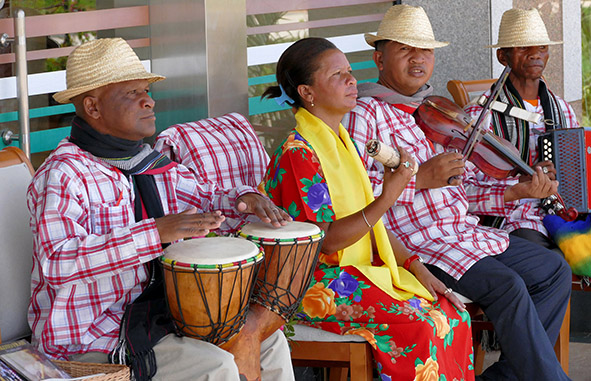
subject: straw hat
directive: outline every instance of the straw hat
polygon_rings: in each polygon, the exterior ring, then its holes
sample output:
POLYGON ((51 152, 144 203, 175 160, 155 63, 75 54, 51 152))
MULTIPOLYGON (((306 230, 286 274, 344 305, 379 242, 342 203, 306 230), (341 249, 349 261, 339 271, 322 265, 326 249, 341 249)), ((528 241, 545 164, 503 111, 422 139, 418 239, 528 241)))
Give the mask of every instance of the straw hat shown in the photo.
POLYGON ((562 41, 550 41, 545 25, 537 9, 533 8, 527 10, 515 8, 505 11, 502 17, 499 29, 498 43, 495 45, 489 45, 488 48, 504 48, 536 46, 562 44, 562 41))
POLYGON ((66 72, 67 89, 57 93, 53 96, 58 103, 69 103, 71 98, 97 88, 110 84, 133 80, 144 79, 152 83, 166 78, 162 76, 148 73, 130 46, 121 38, 96 39, 83 44, 72 51, 68 58, 66 72))
POLYGON ((378 28, 377 35, 365 34, 365 40, 370 46, 375 47, 375 42, 382 40, 390 40, 418 48, 429 49, 447 46, 450 42, 441 42, 435 40, 431 24, 426 13, 422 7, 403 4, 399 4, 391 7, 386 13, 378 28))

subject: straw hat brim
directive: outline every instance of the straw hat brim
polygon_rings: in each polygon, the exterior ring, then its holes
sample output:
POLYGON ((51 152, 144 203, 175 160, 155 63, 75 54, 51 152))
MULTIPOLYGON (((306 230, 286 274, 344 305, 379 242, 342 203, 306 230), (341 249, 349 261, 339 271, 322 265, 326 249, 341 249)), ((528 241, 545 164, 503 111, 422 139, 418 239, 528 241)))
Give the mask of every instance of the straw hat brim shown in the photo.
POLYGON ((64 90, 54 94, 53 97, 56 101, 63 104, 71 102, 71 99, 86 92, 111 84, 116 83, 124 82, 134 80, 148 80, 149 83, 157 82, 165 79, 167 77, 145 72, 147 73, 141 73, 128 75, 123 78, 90 84, 88 85, 64 90))
POLYGON ((563 44, 563 41, 542 41, 534 42, 536 41, 532 42, 513 43, 505 44, 499 44, 499 43, 492 45, 488 45, 484 48, 509 48, 518 47, 537 46, 552 45, 556 45, 563 44))
POLYGON ((405 38, 399 38, 385 37, 378 35, 374 35, 367 33, 364 36, 366 41, 370 46, 375 47, 375 42, 383 40, 388 40, 397 42, 414 47, 424 49, 430 49, 444 47, 450 44, 448 42, 444 42, 432 40, 424 40, 405 38))

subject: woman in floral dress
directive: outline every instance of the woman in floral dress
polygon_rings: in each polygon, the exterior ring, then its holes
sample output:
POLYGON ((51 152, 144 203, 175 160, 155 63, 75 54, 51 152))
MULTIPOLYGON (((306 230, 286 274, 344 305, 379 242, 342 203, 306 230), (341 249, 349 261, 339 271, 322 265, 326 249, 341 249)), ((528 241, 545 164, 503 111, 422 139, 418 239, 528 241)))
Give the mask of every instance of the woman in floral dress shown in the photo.
POLYGON ((277 80, 279 85, 268 88, 263 96, 274 98, 280 103, 286 102, 294 108, 297 125, 273 155, 260 189, 296 220, 314 223, 326 232, 320 256, 319 265, 297 316, 301 323, 343 335, 354 334, 362 336, 371 344, 378 372, 382 380, 474 380, 470 318, 462 303, 433 276, 416 256, 411 256, 393 234, 385 229, 381 217, 395 202, 412 176, 414 161, 406 151, 401 151, 401 162, 406 164, 385 174, 382 195, 374 199, 370 183, 356 146, 340 123, 344 115, 356 106, 356 83, 345 55, 327 40, 320 38, 306 38, 291 45, 282 55, 277 66, 277 80))

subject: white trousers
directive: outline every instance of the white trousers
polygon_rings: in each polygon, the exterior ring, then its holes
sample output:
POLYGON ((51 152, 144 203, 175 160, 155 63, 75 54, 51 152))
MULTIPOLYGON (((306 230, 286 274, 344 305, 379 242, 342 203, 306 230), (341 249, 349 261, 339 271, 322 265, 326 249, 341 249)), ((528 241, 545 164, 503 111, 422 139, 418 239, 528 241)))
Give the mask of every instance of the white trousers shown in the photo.
MULTIPOLYGON (((210 343, 185 337, 178 337, 174 334, 169 334, 160 341, 154 348, 158 367, 157 372, 153 380, 174 381, 188 380, 205 381, 226 381, 239 380, 239 373, 232 354, 210 343)), ((291 362, 290 350, 284 334, 278 330, 261 344, 260 355, 262 381, 295 381, 291 362)), ((86 354, 72 356, 72 361, 107 363, 107 355, 97 352, 91 352, 86 354)))

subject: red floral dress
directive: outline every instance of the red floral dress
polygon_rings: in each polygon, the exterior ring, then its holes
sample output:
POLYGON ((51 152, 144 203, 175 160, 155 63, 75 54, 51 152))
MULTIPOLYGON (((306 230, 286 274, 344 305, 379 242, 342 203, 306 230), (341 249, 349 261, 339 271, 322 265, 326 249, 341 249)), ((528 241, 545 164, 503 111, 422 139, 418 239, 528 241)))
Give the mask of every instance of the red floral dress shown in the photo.
MULTIPOLYGON (((343 335, 355 334, 362 336, 371 344, 376 365, 381 380, 431 380, 435 381, 474 380, 474 373, 470 321, 468 312, 460 312, 443 297, 438 298, 438 302, 432 303, 417 296, 405 301, 395 300, 370 282, 366 277, 353 267, 339 267, 337 254, 327 255, 321 253, 317 270, 296 317, 300 323, 343 335)), ((335 220, 331 199, 319 160, 312 147, 294 130, 273 155, 269 167, 259 188, 296 220, 300 221, 331 222, 335 220)))

